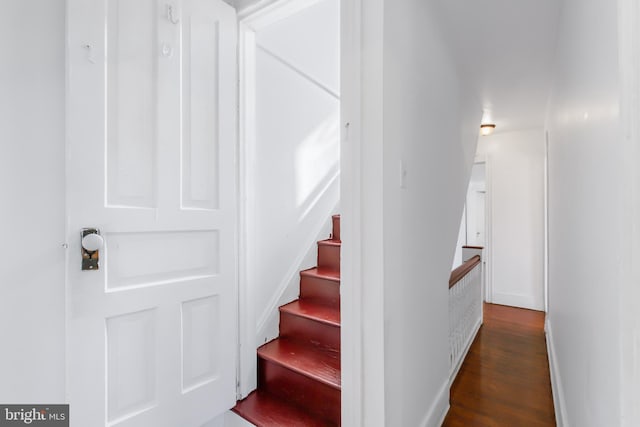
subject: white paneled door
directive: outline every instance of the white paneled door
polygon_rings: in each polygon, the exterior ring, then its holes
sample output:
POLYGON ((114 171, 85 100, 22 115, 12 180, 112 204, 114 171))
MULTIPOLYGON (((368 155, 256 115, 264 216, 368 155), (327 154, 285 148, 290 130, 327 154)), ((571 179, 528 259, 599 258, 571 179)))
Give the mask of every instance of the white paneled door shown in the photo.
POLYGON ((68 239, 67 328, 67 380, 72 426, 198 427, 235 404, 237 329, 236 279, 237 261, 236 238, 236 18, 234 9, 219 0, 67 0, 68 15, 67 172, 68 239), (99 252, 99 269, 81 271, 80 230, 90 227, 99 228, 105 241, 99 252))

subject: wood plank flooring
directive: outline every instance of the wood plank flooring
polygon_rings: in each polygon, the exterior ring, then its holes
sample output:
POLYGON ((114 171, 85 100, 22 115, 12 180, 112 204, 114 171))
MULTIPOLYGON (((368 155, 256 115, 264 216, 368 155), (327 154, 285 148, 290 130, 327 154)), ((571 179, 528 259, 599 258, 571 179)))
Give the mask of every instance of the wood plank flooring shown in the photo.
POLYGON ((484 304, 484 323, 475 339, 451 389, 450 403, 451 408, 442 426, 450 427, 461 426, 468 427, 555 426, 555 419, 544 331, 544 313, 535 311, 490 304, 484 304))

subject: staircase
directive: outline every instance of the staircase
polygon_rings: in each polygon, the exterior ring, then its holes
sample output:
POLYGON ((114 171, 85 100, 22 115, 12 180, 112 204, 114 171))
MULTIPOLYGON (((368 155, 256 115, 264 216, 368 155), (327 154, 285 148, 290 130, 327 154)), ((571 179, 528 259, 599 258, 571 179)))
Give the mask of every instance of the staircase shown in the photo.
POLYGON ((318 242, 318 254, 317 267, 300 272, 300 292, 299 299, 280 307, 280 318, 279 337, 257 349, 258 371, 257 389, 233 408, 234 412, 257 426, 340 426, 341 390, 340 363, 340 216, 335 214, 332 218, 333 232, 330 239, 318 242))

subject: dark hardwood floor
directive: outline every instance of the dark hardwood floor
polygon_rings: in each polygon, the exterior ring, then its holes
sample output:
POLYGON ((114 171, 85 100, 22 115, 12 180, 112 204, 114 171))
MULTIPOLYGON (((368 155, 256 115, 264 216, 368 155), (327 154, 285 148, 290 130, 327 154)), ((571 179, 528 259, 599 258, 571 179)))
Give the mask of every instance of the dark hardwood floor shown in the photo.
POLYGON ((489 426, 504 427, 555 426, 555 419, 544 331, 544 313, 540 312, 490 304, 484 304, 484 323, 475 339, 452 387, 450 399, 451 408, 442 426, 489 426))

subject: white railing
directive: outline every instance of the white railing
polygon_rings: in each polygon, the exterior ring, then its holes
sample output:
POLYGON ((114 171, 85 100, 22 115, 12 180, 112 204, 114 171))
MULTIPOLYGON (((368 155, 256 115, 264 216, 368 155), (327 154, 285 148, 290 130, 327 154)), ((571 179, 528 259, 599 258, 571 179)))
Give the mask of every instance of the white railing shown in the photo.
POLYGON ((449 287, 449 334, 450 356, 450 381, 453 381, 482 323, 482 263, 479 255, 473 257, 466 261, 452 272, 449 287))

